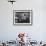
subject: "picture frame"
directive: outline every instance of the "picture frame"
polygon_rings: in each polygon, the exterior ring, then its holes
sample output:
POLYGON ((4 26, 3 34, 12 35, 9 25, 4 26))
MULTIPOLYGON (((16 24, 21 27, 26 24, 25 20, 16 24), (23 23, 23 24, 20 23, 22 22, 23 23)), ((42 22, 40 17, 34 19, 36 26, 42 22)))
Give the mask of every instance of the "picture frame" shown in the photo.
POLYGON ((13 10, 13 25, 32 25, 32 20, 33 16, 32 18, 33 13, 32 15, 32 10, 13 10))

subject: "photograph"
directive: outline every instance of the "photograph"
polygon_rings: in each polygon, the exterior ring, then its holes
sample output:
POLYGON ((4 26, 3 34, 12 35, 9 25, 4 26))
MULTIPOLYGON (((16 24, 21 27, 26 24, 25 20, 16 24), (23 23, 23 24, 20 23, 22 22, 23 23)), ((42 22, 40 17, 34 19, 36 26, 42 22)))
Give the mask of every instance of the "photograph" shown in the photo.
POLYGON ((23 24, 21 25, 26 24, 31 24, 31 20, 32 14, 32 10, 14 10, 13 13, 13 24, 23 24))
POLYGON ((46 0, 0 0, 0 46, 46 46, 46 0))

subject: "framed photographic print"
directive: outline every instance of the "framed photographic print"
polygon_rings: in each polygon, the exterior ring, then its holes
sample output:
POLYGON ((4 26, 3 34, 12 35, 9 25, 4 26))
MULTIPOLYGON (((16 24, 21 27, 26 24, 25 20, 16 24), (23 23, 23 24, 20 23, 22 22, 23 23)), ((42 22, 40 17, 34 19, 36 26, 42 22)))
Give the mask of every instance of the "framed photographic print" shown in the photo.
POLYGON ((30 25, 28 24, 32 25, 32 10, 13 10, 13 24, 16 25, 30 25))

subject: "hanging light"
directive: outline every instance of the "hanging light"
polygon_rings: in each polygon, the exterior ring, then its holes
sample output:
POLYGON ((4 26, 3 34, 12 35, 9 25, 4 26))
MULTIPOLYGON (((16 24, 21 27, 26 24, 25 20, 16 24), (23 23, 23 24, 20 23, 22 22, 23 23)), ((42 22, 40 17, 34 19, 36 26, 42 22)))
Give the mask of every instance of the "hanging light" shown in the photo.
POLYGON ((14 0, 8 0, 8 2, 11 2, 12 4, 17 1, 14 0))

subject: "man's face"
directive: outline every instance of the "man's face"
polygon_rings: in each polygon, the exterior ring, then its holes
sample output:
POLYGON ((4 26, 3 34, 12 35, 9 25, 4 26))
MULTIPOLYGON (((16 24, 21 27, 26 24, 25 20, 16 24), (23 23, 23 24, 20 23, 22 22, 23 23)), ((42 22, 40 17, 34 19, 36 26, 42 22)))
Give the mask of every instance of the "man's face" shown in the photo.
POLYGON ((21 19, 26 20, 28 17, 28 13, 23 13, 21 17, 21 19))

